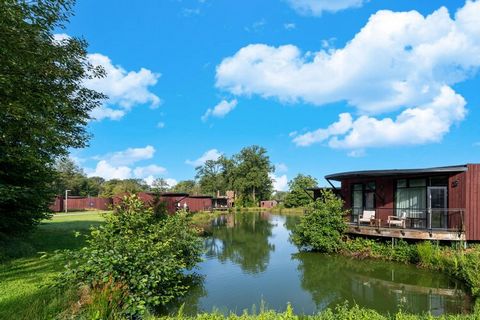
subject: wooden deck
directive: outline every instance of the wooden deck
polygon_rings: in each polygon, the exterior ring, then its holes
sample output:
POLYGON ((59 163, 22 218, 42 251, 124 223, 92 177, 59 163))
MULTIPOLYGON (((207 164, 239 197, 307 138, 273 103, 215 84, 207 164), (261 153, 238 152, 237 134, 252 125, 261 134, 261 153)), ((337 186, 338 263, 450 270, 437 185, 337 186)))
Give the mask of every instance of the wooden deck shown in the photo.
POLYGON ((452 230, 437 230, 415 229, 387 227, 382 227, 363 225, 358 226, 357 224, 349 224, 348 227, 347 233, 351 234, 369 236, 378 237, 401 238, 406 239, 429 240, 463 241, 465 241, 465 234, 466 233, 452 230))

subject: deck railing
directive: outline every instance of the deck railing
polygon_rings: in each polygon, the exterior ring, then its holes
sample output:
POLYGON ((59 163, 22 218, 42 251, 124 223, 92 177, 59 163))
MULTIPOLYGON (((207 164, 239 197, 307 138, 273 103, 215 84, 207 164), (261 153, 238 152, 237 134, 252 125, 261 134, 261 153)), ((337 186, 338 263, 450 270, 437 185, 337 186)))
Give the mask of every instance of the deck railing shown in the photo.
POLYGON ((465 209, 461 208, 420 209, 416 208, 378 208, 374 209, 352 208, 350 212, 350 222, 359 225, 370 225, 380 227, 403 228, 403 224, 401 227, 397 224, 388 224, 389 216, 394 216, 401 220, 403 216, 404 223, 404 227, 408 229, 435 230, 443 230, 463 232, 464 230, 464 215, 465 209), (364 214, 364 211, 374 211, 376 213, 370 222, 363 222, 361 223, 359 218, 364 214))

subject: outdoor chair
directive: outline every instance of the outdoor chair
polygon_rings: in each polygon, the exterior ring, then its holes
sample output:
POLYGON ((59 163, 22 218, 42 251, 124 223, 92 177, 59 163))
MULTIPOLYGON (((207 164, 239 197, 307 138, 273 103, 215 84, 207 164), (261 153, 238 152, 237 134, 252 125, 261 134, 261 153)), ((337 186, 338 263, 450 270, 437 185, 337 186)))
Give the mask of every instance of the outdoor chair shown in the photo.
POLYGON ((387 223, 389 227, 393 226, 398 227, 405 228, 406 222, 406 212, 404 211, 402 211, 400 215, 401 216, 388 216, 387 221, 387 223))
POLYGON ((359 218, 359 223, 370 223, 373 218, 374 220, 375 216, 375 210, 364 210, 362 214, 359 218))

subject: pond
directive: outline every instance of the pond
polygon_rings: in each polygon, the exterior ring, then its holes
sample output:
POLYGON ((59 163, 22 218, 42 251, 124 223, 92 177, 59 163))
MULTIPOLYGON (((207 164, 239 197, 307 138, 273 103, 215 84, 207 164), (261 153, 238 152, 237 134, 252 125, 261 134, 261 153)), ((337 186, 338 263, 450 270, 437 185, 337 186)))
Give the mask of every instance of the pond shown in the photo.
POLYGON ((185 298, 184 313, 191 314, 216 310, 225 313, 231 312, 240 313, 245 309, 258 311, 262 304, 271 309, 284 311, 289 301, 297 314, 310 314, 348 302, 351 305, 355 303, 363 307, 374 309, 381 313, 393 313, 401 309, 413 313, 430 312, 434 315, 449 313, 465 313, 471 310, 471 300, 461 283, 441 273, 416 268, 416 266, 369 260, 354 260, 349 258, 315 253, 300 253, 297 247, 289 241, 290 232, 299 219, 295 217, 264 213, 244 213, 227 215, 214 219, 209 226, 211 236, 205 238, 205 249, 204 260, 195 272, 203 276, 203 280, 192 288, 185 298))

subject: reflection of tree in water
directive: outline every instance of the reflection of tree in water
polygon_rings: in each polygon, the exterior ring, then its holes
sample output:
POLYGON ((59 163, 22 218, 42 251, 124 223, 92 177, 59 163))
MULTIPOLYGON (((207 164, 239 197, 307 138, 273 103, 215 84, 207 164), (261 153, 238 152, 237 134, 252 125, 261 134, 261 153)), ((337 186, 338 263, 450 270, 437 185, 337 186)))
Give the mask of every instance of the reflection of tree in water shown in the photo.
POLYGON ((268 242, 268 238, 272 235, 272 224, 270 223, 268 214, 256 213, 242 213, 223 216, 216 219, 212 222, 212 228, 213 236, 205 240, 206 253, 207 257, 215 257, 223 262, 229 260, 234 263, 239 265, 243 271, 250 273, 258 273, 266 270, 270 256, 270 251, 274 251, 274 246, 268 242))
POLYGON ((198 313, 202 311, 200 307, 199 302, 201 298, 207 295, 207 292, 204 286, 204 277, 195 273, 189 275, 184 281, 184 285, 188 286, 188 292, 182 297, 180 297, 170 302, 167 306, 163 307, 157 309, 155 313, 159 315, 168 315, 166 314, 174 315, 178 313, 179 309, 183 306, 185 314, 189 314, 193 315, 198 313))
POLYGON ((434 273, 425 272, 406 265, 400 265, 378 261, 360 261, 338 256, 329 256, 316 253, 299 253, 293 257, 299 261, 298 269, 300 274, 302 288, 310 293, 319 310, 334 306, 345 301, 358 304, 364 307, 376 309, 380 312, 387 313, 400 307, 409 312, 420 313, 428 311, 435 314, 467 312, 470 308, 470 302, 464 291, 459 287, 457 282, 450 281, 446 278, 434 273))

